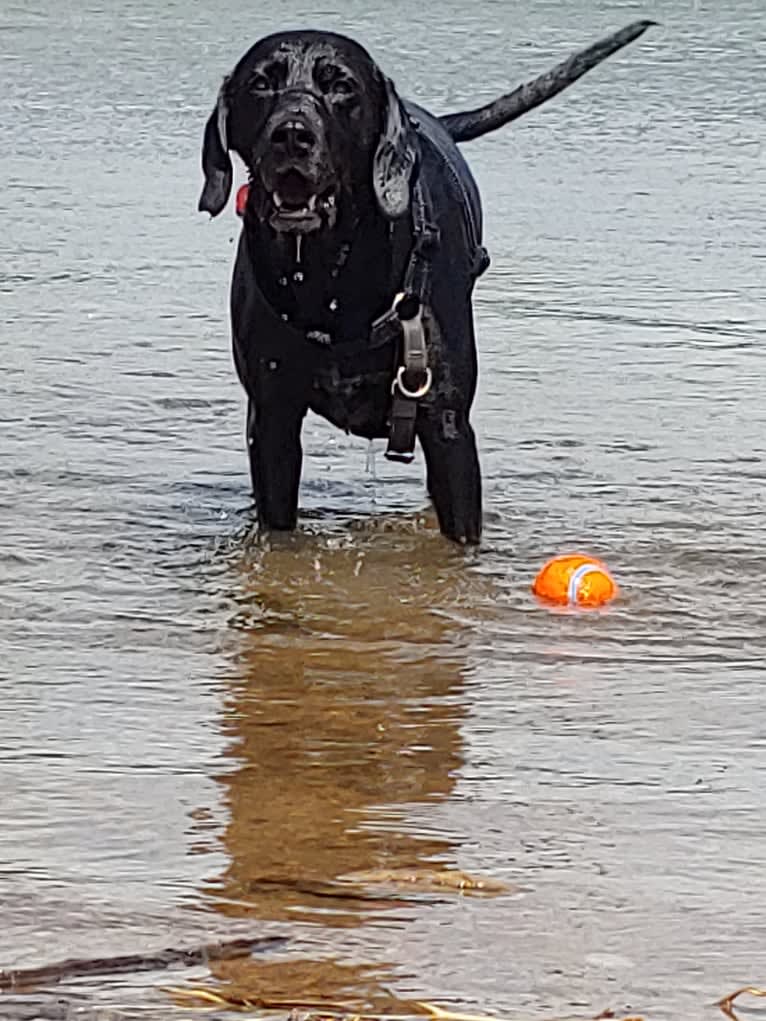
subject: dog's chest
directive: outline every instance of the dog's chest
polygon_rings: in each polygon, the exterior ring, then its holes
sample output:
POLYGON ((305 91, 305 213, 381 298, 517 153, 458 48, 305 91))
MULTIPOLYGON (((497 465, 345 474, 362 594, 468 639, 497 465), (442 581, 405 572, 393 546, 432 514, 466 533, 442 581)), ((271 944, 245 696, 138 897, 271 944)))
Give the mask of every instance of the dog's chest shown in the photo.
MULTIPOLYGON (((303 379, 310 409, 345 431, 367 438, 387 436, 396 353, 394 342, 371 341, 372 322, 389 308, 409 253, 409 235, 404 224, 394 246, 384 243, 384 238, 364 232, 349 243, 325 247, 303 244, 300 263, 293 258, 293 250, 267 253, 265 248, 257 249, 256 272, 269 312, 270 329, 257 331, 259 348, 268 347, 281 367, 277 375, 303 379), (284 322, 284 328, 275 325, 274 319, 284 322)), ((261 360, 271 364, 269 353, 261 350, 261 360)), ((277 387, 285 383, 272 379, 277 387)))
POLYGON ((371 325, 374 315, 370 311, 370 302, 346 289, 339 289, 335 307, 326 309, 326 293, 315 289, 307 279, 285 286, 281 305, 269 294, 258 299, 251 311, 251 328, 240 331, 235 347, 244 352, 244 376, 258 365, 256 387, 269 403, 278 402, 286 391, 304 394, 310 409, 345 431, 368 438, 386 435, 396 352, 393 343, 371 343, 371 325))
POLYGON ((377 350, 365 351, 345 356, 330 349, 317 358, 311 381, 309 400, 310 409, 345 431, 368 439, 387 435, 393 368, 393 354, 390 348, 385 347, 377 350))

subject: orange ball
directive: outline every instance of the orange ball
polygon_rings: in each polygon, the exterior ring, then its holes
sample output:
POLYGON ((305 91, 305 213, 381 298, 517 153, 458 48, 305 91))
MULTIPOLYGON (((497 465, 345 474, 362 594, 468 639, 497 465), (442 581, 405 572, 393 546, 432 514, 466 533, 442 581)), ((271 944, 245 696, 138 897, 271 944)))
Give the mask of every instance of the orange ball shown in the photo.
POLYGON ((546 563, 535 579, 532 588, 535 595, 546 601, 564 605, 587 607, 601 606, 615 597, 619 591, 618 587, 605 564, 596 558, 580 554, 570 554, 555 557, 546 563))

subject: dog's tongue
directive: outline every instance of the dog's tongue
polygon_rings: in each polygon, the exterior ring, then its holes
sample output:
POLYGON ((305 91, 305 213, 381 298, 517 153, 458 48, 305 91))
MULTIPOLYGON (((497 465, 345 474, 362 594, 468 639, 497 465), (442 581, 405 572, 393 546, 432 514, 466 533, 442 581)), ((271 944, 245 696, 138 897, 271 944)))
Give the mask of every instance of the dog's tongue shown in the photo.
POLYGON ((282 203, 289 208, 297 209, 306 206, 312 194, 310 184, 303 175, 296 171, 290 170, 280 176, 277 190, 282 203))

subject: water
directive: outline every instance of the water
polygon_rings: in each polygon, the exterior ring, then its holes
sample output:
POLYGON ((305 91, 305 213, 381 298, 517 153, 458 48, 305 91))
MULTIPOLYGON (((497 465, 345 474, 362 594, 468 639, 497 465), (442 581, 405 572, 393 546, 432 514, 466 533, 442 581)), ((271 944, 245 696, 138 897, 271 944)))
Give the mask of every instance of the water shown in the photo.
POLYGON ((763 982, 766 743, 762 722, 766 604, 763 549, 766 469, 763 59, 766 19, 761 1, 624 3, 390 4, 384 14, 358 2, 314 12, 292 0, 277 13, 236 2, 224 8, 171 1, 151 13, 137 3, 4 6, 0 130, 2 134, 0 544, 1 969, 156 950, 242 936, 285 934, 284 949, 202 968, 84 978, 0 1001, 2 1016, 166 1018, 179 1013, 163 986, 195 981, 270 1000, 317 1000, 406 1014, 417 999, 512 1018, 592 1017, 605 1008, 655 1019, 718 1017, 713 1001, 741 984, 763 982), (252 39, 281 26, 311 24, 346 30, 366 44, 407 94, 439 111, 480 103, 617 26, 648 13, 664 23, 548 106, 467 150, 483 192, 493 264, 477 291, 482 376, 476 418, 485 478, 486 538, 481 554, 464 556, 440 540, 425 502, 421 466, 368 465, 367 444, 308 421, 301 534, 264 549, 253 540, 243 439, 244 402, 228 354, 227 289, 237 224, 231 209, 212 224, 196 214, 199 136, 221 78, 252 39), (547 555, 581 545, 605 557, 622 583, 623 599, 607 612, 584 617, 539 609, 528 583, 547 555), (511 884, 508 895, 477 898, 443 890, 335 884, 345 874, 454 867, 511 884))

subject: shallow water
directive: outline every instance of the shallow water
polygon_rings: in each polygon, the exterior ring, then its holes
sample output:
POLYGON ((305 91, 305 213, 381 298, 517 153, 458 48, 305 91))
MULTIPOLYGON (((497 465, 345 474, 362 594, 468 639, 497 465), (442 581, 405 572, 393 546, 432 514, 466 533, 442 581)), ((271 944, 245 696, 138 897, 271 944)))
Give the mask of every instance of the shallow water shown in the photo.
POLYGON ((313 12, 292 0, 276 15, 237 2, 222 10, 173 1, 152 14, 139 5, 53 5, 4 7, 0 275, 3 369, 0 379, 0 626, 2 827, 0 831, 0 970, 270 933, 289 937, 283 949, 203 968, 92 978, 0 999, 0 1015, 169 1018, 177 1012, 161 986, 199 980, 262 999, 328 1000, 403 1013, 418 999, 517 1018, 591 1017, 605 1008, 657 1018, 717 1017, 712 1001, 740 984, 766 982, 763 969, 766 747, 762 719, 766 607, 764 538, 766 293, 764 113, 766 14, 760 1, 635 4, 390 4, 385 17, 360 2, 313 12), (312 24, 345 30, 365 42, 406 93, 440 112, 481 102, 613 28, 648 13, 664 23, 541 111, 466 149, 483 192, 493 265, 476 291, 482 374, 476 416, 485 478, 486 540, 479 555, 462 555, 440 540, 425 502, 421 466, 398 467, 315 419, 307 422, 302 532, 265 548, 254 541, 243 445, 243 401, 228 354, 227 289, 237 223, 231 210, 212 224, 196 214, 199 135, 221 77, 252 39, 280 26, 312 24), (582 546, 606 557, 624 593, 609 611, 587 616, 547 612, 532 602, 528 583, 548 554, 582 546), (478 897, 337 878, 371 871, 454 867, 509 883, 507 896, 478 897))

